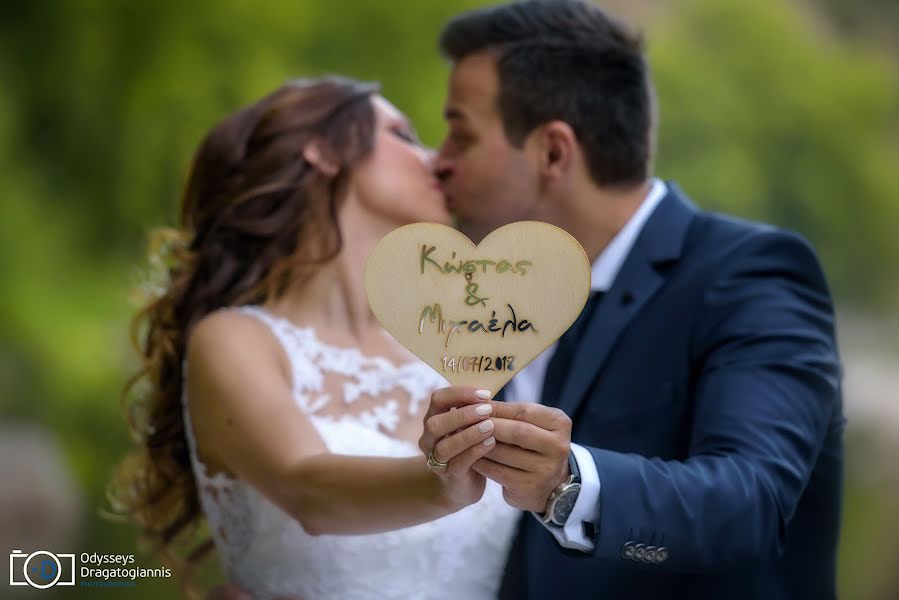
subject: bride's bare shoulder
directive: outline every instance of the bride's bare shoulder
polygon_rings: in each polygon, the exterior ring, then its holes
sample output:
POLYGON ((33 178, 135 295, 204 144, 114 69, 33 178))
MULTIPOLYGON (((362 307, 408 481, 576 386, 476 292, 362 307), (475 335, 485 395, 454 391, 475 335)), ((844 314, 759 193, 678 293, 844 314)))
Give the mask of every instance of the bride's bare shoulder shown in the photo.
POLYGON ((220 309, 205 316, 197 322, 190 331, 187 346, 187 359, 192 362, 246 361, 273 360, 280 362, 280 351, 278 343, 268 326, 257 318, 239 311, 230 309, 220 309))

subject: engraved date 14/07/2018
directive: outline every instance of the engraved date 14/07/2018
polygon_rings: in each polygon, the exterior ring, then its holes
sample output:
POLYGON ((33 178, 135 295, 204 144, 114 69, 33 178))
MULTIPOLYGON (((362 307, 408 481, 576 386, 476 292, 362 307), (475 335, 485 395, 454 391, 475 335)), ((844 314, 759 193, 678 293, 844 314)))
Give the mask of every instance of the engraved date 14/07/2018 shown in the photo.
POLYGON ((460 356, 442 356, 443 372, 477 372, 475 373, 494 371, 515 371, 515 356, 460 356))

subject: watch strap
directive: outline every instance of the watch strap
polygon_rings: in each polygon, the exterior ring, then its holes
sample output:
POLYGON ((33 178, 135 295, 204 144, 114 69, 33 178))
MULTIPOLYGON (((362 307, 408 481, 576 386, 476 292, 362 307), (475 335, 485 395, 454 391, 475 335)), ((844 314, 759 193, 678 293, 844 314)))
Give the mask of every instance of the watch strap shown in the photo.
POLYGON ((571 476, 572 477, 568 480, 572 483, 580 483, 581 479, 580 473, 577 462, 573 452, 570 452, 568 458, 569 468, 571 476))

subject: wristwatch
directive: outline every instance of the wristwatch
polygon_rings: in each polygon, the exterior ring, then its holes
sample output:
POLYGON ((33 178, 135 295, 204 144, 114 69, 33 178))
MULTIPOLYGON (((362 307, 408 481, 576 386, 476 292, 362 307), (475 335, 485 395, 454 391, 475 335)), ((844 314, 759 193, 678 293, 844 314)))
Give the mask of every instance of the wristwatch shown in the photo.
POLYGON ((568 519, 575 505, 581 486, 581 480, 578 466, 573 454, 569 454, 569 460, 570 477, 551 492, 549 496, 544 514, 540 516, 544 524, 557 527, 563 527, 568 519))

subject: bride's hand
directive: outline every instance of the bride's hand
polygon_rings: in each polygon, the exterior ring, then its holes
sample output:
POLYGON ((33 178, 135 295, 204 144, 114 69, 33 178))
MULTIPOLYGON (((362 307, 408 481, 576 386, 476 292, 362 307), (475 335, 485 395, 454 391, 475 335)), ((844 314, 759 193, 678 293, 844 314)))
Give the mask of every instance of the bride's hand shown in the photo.
POLYGON ((483 495, 486 484, 486 478, 470 468, 475 462, 489 453, 495 445, 495 439, 492 435, 493 422, 488 419, 492 409, 489 392, 468 387, 453 386, 436 390, 431 396, 431 402, 423 420, 423 433, 418 444, 425 456, 430 455, 435 462, 447 464, 446 468, 432 468, 444 484, 443 491, 448 504, 460 508, 477 502, 483 495))

